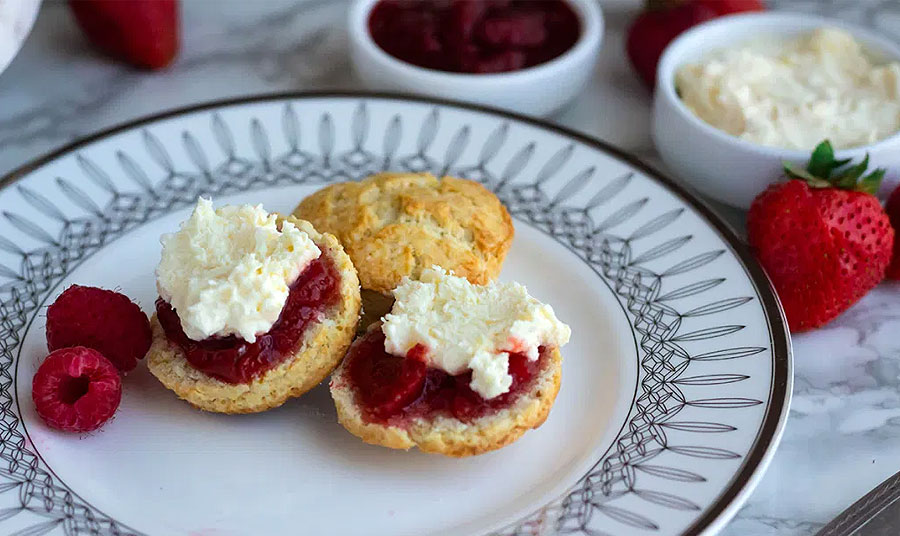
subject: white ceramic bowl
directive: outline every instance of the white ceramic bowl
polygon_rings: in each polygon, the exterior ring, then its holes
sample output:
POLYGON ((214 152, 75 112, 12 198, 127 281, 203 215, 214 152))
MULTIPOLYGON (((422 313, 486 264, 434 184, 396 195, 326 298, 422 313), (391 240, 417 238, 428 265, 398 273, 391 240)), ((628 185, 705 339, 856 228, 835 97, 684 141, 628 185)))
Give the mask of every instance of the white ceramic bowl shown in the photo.
MULTIPOLYGON (((850 32, 877 61, 900 61, 900 46, 888 40, 874 36, 870 30, 831 19, 804 14, 770 13, 729 16, 702 24, 684 33, 671 43, 661 58, 657 74, 654 104, 652 133, 656 147, 665 163, 674 174, 706 195, 733 206, 746 209, 758 193, 782 177, 782 161, 806 163, 810 152, 764 146, 735 137, 704 122, 685 106, 676 93, 674 81, 676 71, 685 63, 698 60, 710 52, 739 44, 755 37, 770 35, 792 37, 825 26, 840 27, 850 32)), ((874 144, 837 151, 838 157, 858 159, 870 154, 870 168, 885 167, 889 176, 900 174, 900 134, 896 134, 874 144)))
POLYGON ((0 0, 0 73, 4 70, 16 55, 31 29, 41 5, 41 0, 0 0))
POLYGON ((402 61, 388 54, 374 42, 368 28, 369 13, 377 0, 356 0, 349 11, 349 29, 351 61, 359 78, 372 89, 398 91, 481 104, 537 116, 544 116, 557 110, 574 98, 584 87, 593 73, 599 52, 603 29, 602 14, 597 0, 568 0, 581 22, 581 35, 573 47, 560 56, 548 62, 533 67, 507 73, 491 74, 452 73, 423 68, 402 61))

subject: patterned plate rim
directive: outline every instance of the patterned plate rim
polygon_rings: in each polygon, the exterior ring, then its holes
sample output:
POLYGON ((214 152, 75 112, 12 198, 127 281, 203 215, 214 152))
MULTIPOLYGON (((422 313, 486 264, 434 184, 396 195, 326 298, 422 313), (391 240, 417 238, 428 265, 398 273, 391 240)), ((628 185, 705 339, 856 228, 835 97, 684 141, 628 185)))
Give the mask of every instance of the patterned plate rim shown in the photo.
POLYGON ((42 166, 92 143, 148 124, 196 112, 244 104, 294 99, 335 98, 375 99, 414 102, 468 110, 500 117, 544 129, 592 147, 633 167, 671 192, 700 215, 720 236, 745 269, 757 291, 769 325, 773 357, 773 381, 764 418, 758 434, 743 463, 725 489, 705 510, 702 516, 683 532, 683 536, 713 534, 719 530, 734 516, 758 483, 773 456, 782 436, 789 411, 793 381, 792 349, 790 336, 783 310, 767 275, 735 231, 711 209, 707 203, 669 177, 645 163, 635 156, 606 142, 548 121, 485 106, 450 100, 394 92, 340 91, 323 90, 278 92, 215 100, 173 109, 124 122, 76 140, 30 161, 0 178, 0 191, 4 190, 42 166))

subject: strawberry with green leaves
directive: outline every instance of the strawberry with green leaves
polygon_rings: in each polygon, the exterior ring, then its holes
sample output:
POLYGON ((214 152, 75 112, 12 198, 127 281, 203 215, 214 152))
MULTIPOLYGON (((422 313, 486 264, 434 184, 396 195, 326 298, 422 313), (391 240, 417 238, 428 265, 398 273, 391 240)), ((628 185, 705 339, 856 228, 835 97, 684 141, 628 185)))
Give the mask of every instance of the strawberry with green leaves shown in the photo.
POLYGON ((747 222, 749 243, 772 281, 784 308, 792 332, 800 332, 822 326, 850 307, 883 279, 891 259, 894 231, 885 212, 874 195, 885 172, 880 169, 865 175, 869 156, 857 165, 850 164, 850 160, 836 160, 832 146, 826 141, 816 147, 805 169, 785 164, 788 181, 772 185, 755 199, 750 209, 747 222))

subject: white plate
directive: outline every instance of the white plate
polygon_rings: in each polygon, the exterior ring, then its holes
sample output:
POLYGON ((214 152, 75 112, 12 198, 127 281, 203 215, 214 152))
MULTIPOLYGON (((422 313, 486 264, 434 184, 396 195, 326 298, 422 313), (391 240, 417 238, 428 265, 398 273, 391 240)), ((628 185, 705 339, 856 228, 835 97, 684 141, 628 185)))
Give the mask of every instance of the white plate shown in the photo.
POLYGON ((86 534, 221 535, 254 534, 420 535, 429 534, 700 534, 716 530, 736 511, 770 459, 787 415, 791 378, 789 340, 779 307, 765 277, 738 239, 689 194, 621 153, 598 142, 540 122, 473 107, 387 95, 298 94, 216 103, 142 120, 79 142, 8 176, 0 193, 0 384, 0 532, 86 534), (46 353, 43 308, 72 283, 119 288, 149 311, 156 297, 153 271, 159 256, 158 236, 174 229, 200 195, 211 195, 217 203, 263 203, 269 210, 290 211, 301 198, 331 181, 357 179, 380 169, 428 170, 476 179, 497 192, 515 218, 516 236, 501 277, 523 281, 535 296, 550 303, 574 331, 565 349, 562 388, 547 423, 508 448, 462 461, 365 445, 339 426, 325 385, 273 412, 247 416, 214 415, 193 410, 161 386, 142 366, 125 378, 123 402, 116 418, 96 433, 80 437, 51 430, 36 416, 30 396, 31 377, 46 353))

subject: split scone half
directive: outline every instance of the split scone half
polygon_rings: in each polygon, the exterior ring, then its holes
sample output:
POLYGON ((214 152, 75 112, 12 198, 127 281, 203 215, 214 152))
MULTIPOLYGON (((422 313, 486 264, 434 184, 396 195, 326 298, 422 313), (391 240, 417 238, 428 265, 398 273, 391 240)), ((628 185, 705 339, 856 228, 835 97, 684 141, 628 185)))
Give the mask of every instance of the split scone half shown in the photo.
POLYGON ((428 173, 405 173, 383 172, 359 181, 332 184, 304 198, 294 211, 294 216, 310 221, 319 231, 334 234, 342 244, 357 268, 362 289, 364 316, 360 326, 361 330, 390 310, 391 292, 406 276, 417 280, 425 268, 438 265, 476 284, 484 284, 497 278, 514 236, 514 229, 510 215, 496 195, 477 182, 453 177, 438 178, 428 173))
POLYGON ((201 199, 193 214, 177 233, 163 237, 163 255, 156 277, 161 296, 151 322, 154 338, 146 360, 151 372, 166 387, 198 409, 223 413, 254 413, 274 408, 316 386, 334 370, 351 344, 359 317, 360 303, 359 285, 355 268, 334 235, 319 232, 307 221, 265 213, 260 206, 226 207, 213 211, 210 202, 201 199))
POLYGON ((332 377, 330 387, 341 425, 367 443, 398 449, 417 447, 423 451, 457 457, 476 455, 509 445, 529 430, 538 427, 546 420, 560 387, 562 358, 558 348, 569 340, 570 329, 557 319, 551 307, 532 298, 521 284, 492 282, 481 287, 436 267, 424 270, 418 282, 407 278, 394 290, 395 301, 391 312, 357 339, 332 377))

